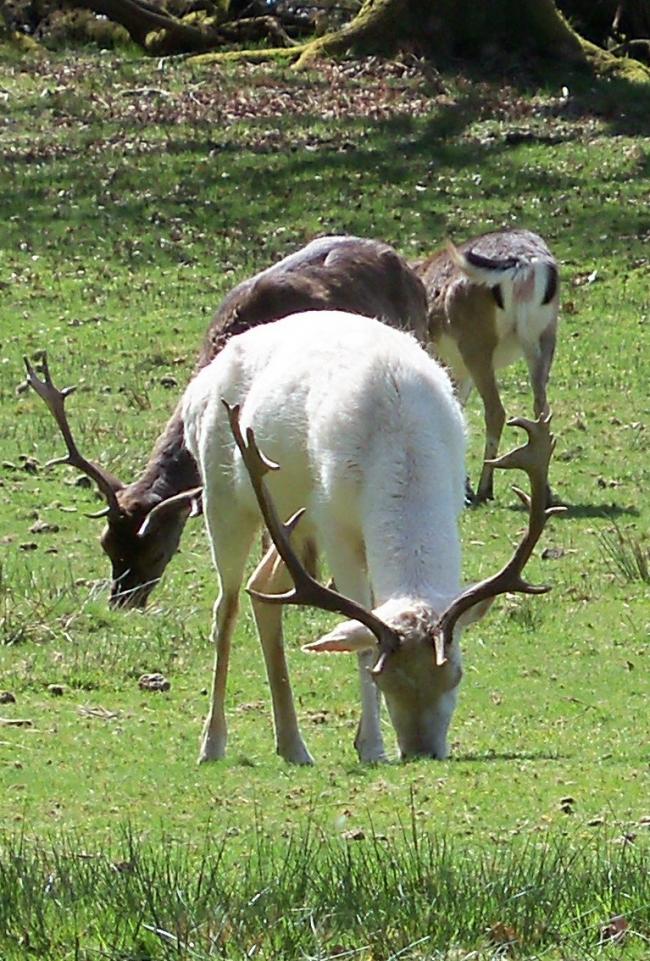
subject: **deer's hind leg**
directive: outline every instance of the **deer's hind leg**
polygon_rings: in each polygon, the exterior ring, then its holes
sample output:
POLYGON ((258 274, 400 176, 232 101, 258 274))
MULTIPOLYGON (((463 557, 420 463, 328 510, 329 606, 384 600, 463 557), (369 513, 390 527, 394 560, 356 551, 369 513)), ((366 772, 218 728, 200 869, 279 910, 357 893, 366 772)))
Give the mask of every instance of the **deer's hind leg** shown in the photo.
MULTIPOLYGON (((270 604, 252 594, 252 606, 264 657, 271 693, 277 753, 288 762, 296 764, 313 764, 313 759, 303 740, 298 723, 284 649, 282 622, 282 605, 270 604)), ((292 587, 291 578, 275 547, 271 545, 247 584, 248 590, 271 594, 280 594, 292 587)), ((307 542, 303 550, 304 560, 308 569, 315 567, 313 547, 307 542)))
MULTIPOLYGON (((547 395, 547 387, 555 351, 556 335, 556 322, 552 321, 539 338, 531 341, 520 338, 525 359, 527 364, 533 397, 533 406, 535 417, 542 415, 548 415, 550 411, 547 395)), ((561 499, 554 494, 549 484, 547 484, 546 491, 547 506, 562 504, 561 499)))

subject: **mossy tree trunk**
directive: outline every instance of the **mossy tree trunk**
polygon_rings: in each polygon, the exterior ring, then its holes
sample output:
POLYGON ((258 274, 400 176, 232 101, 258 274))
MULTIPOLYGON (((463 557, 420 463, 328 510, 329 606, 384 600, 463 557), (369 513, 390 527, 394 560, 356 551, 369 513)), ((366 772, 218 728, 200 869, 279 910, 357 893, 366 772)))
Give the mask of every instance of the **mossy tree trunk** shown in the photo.
POLYGON ((11 14, 8 8, 2 0, 0 0, 0 46, 5 45, 10 47, 21 55, 40 56, 42 52, 40 45, 33 39, 23 34, 16 31, 13 26, 11 14))
POLYGON ((615 57, 582 37, 571 27, 553 0, 464 0, 365 0, 357 16, 341 29, 318 38, 303 47, 298 62, 300 67, 320 56, 337 55, 349 51, 354 54, 379 53, 389 54, 404 48, 432 57, 459 56, 477 57, 487 50, 500 50, 529 52, 545 58, 587 65, 601 72, 609 72, 639 79, 650 79, 650 73, 642 65, 615 57))

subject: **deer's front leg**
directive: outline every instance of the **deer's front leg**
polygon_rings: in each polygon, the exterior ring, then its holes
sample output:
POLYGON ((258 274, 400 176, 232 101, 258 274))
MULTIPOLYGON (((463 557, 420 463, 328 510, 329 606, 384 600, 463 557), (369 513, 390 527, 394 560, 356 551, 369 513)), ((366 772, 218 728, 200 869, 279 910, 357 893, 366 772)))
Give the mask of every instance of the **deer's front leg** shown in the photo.
POLYGON ((210 709, 203 727, 198 763, 224 758, 226 752, 227 738, 227 727, 225 715, 225 696, 232 635, 238 610, 238 598, 239 588, 234 592, 223 591, 214 608, 212 634, 215 647, 215 658, 210 709))
MULTIPOLYGON (((338 590, 368 608, 372 607, 372 594, 368 580, 365 550, 365 546, 353 539, 345 529, 331 525, 325 535, 325 549, 338 590)), ((360 690, 361 712, 354 743, 360 761, 367 763, 378 763, 387 761, 380 724, 381 694, 372 678, 370 671, 377 659, 376 651, 368 651, 357 654, 360 690)))
POLYGON ((380 715, 381 695, 369 672, 377 659, 375 651, 368 651, 357 655, 361 698, 361 714, 354 743, 360 761, 367 763, 382 763, 388 760, 384 746, 380 723, 380 715))
MULTIPOLYGON (((522 344, 528 369, 533 396, 533 409, 536 418, 549 413, 549 405, 547 397, 547 386, 554 355, 556 334, 555 323, 552 323, 542 334, 540 338, 532 343, 524 342, 522 344)), ((549 484, 546 485, 546 507, 559 505, 563 502, 553 492, 549 484)))
POLYGON ((204 497, 205 514, 212 544, 214 561, 219 575, 221 588, 220 595, 214 607, 212 630, 212 637, 215 648, 215 658, 210 707, 204 726, 200 744, 199 763, 223 758, 226 752, 227 728, 225 713, 226 686, 232 636, 235 627, 239 604, 239 596, 245 564, 255 532, 256 520, 254 516, 223 512, 216 517, 211 509, 212 494, 207 488, 204 497))

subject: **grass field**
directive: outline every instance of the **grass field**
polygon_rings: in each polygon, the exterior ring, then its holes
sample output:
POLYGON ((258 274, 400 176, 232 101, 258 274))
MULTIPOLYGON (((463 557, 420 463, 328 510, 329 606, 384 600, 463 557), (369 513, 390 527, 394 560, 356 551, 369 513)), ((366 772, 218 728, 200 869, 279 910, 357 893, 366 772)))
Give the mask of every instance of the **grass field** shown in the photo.
MULTIPOLYGON (((650 245, 648 96, 586 83, 562 95, 563 78, 523 89, 368 63, 299 75, 256 68, 225 70, 98 57, 26 65, 0 59, 0 687, 16 699, 0 705, 1 719, 31 723, 0 726, 0 959, 266 958, 460 959, 514 956, 549 959, 650 957, 648 643, 650 625, 648 516, 650 245), (211 672, 209 622, 216 586, 200 521, 188 526, 182 546, 145 614, 108 611, 108 566, 97 544, 101 523, 84 517, 102 503, 65 468, 44 468, 63 446, 39 398, 23 389, 22 355, 47 347, 55 382, 78 385, 69 412, 81 449, 127 482, 135 478, 188 376, 211 312, 233 284, 321 233, 354 233, 386 239, 410 256, 424 255, 442 242, 512 223, 544 235, 563 267, 562 321, 551 392, 558 445, 551 480, 569 509, 553 521, 528 569, 531 579, 554 585, 548 597, 506 599, 464 639, 465 678, 451 733, 451 760, 360 767, 352 746, 357 716, 357 672, 346 657, 307 657, 298 646, 326 628, 325 615, 290 612, 287 621, 292 676, 305 736, 318 764, 312 769, 291 769, 274 755, 269 701, 251 615, 244 604, 230 675, 229 758, 215 765, 194 766, 211 672), (159 670, 172 682, 167 694, 143 693, 136 679, 159 670)), ((524 518, 502 476, 494 504, 463 516, 464 570, 467 580, 486 575, 508 556, 524 518)), ((531 401, 523 365, 503 374, 505 404, 512 414, 528 412, 531 401)), ((471 472, 476 476, 482 440, 479 404, 470 404, 471 472)))

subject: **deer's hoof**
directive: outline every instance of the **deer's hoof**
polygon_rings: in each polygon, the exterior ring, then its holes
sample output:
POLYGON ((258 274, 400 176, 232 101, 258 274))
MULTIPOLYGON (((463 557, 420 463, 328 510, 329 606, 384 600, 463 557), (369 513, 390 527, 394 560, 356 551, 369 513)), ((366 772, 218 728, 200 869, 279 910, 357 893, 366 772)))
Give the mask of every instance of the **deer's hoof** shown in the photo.
POLYGON ((212 740, 205 739, 201 746, 197 763, 200 765, 209 762, 223 759, 226 754, 226 745, 225 741, 217 740, 212 740))
POLYGON ((304 766, 314 766, 314 759, 304 744, 301 743, 289 749, 282 749, 278 745, 277 752, 287 763, 304 766))

